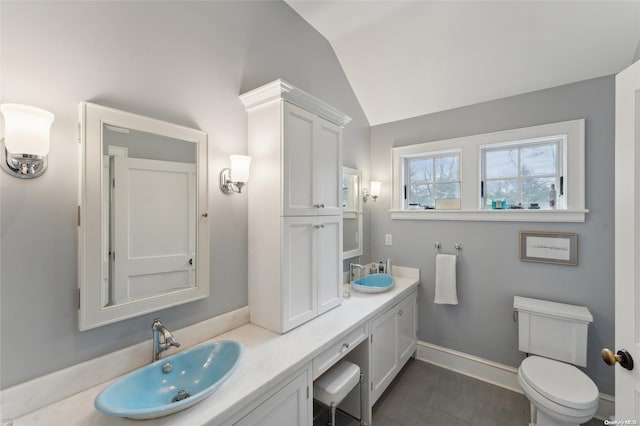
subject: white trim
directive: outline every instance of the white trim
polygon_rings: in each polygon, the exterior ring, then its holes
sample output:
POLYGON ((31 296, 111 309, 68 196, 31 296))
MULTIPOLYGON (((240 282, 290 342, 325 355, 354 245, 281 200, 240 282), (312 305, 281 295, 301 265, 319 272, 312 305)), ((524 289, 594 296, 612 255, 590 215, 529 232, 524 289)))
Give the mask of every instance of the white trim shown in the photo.
POLYGON ((279 79, 272 82, 240 95, 240 99, 247 111, 259 107, 276 100, 285 100, 299 107, 317 115, 337 125, 343 127, 351 121, 351 118, 337 109, 283 80, 279 79))
MULTIPOLYGON (((0 391, 0 401, 2 401, 2 418, 16 418, 36 410, 124 374, 145 365, 151 361, 151 332, 150 339, 132 346, 71 366, 0 391), (11 402, 5 405, 6 400, 11 402)), ((175 331, 174 334, 181 345, 179 350, 172 349, 168 355, 181 351, 248 323, 249 319, 249 308, 247 306, 209 319, 175 331)))
POLYGON ((392 148, 391 152, 392 170, 391 209, 393 219, 461 220, 498 221, 567 222, 584 222, 584 215, 589 212, 585 207, 585 166, 585 119, 569 121, 477 135, 392 148), (565 201, 566 209, 551 210, 549 216, 546 210, 520 210, 490 211, 480 209, 479 195, 481 175, 480 170, 481 147, 512 141, 518 141, 560 135, 566 135, 565 151, 566 167, 563 173, 566 182, 565 201), (462 209, 454 212, 448 211, 441 215, 432 215, 433 211, 421 212, 417 216, 415 210, 401 215, 395 213, 403 211, 403 187, 404 183, 403 170, 405 157, 439 152, 455 149, 461 150, 460 191, 462 209), (425 217, 422 213, 431 214, 425 217))
POLYGON ((589 210, 533 210, 523 209, 521 210, 390 210, 390 215, 391 219, 405 220, 441 220, 464 221, 504 221, 527 222, 585 222, 585 217, 589 210))
POLYGON ((517 378, 517 368, 478 357, 418 340, 417 345, 417 358, 423 361, 460 373, 495 385, 515 392, 522 393, 517 378))
MULTIPOLYGON (((492 361, 465 353, 418 340, 416 358, 422 361, 466 375, 521 394, 523 393, 517 380, 518 369, 514 367, 492 361)), ((615 409, 614 403, 615 398, 611 395, 600 393, 598 410, 594 417, 603 420, 608 419, 614 415, 615 409)))

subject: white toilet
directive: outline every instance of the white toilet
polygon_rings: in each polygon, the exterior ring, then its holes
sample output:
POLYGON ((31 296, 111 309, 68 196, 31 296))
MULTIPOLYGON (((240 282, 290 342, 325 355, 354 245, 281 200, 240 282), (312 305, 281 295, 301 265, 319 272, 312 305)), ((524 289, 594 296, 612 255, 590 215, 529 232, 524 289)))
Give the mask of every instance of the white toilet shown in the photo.
POLYGON ((519 350, 529 355, 521 364, 518 371, 518 381, 525 395, 531 403, 531 425, 542 426, 576 426, 591 420, 598 407, 599 392, 594 382, 573 364, 586 367, 588 325, 594 319, 586 307, 515 296, 513 309, 517 311, 518 323, 519 350))

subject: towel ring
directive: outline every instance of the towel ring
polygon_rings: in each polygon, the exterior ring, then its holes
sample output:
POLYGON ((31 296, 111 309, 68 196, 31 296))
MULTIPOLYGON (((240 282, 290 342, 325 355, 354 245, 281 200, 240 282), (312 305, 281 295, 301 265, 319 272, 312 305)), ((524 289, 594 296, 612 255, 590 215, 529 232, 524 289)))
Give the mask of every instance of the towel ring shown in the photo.
MULTIPOLYGON (((462 248, 462 244, 460 243, 456 243, 454 246, 454 247, 456 251, 456 256, 460 256, 462 248)), ((436 250, 436 254, 438 254, 440 253, 441 243, 439 242, 435 242, 434 246, 436 250)))

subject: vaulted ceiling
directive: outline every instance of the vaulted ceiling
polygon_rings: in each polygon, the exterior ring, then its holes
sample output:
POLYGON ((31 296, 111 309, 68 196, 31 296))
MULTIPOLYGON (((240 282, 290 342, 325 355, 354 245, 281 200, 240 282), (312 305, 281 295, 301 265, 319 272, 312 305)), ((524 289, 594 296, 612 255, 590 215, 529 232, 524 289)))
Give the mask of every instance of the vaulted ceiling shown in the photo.
POLYGON ((333 1, 285 0, 288 4, 330 42, 371 125, 380 124, 616 73, 631 64, 640 46, 640 1, 453 1, 360 1, 351 0, 333 1))

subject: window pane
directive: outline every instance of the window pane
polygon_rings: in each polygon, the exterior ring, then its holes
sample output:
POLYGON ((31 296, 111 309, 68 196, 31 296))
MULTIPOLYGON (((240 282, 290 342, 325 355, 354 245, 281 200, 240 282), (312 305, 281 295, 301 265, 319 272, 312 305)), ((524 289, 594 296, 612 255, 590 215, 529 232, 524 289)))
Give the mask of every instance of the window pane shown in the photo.
POLYGON ((436 182, 455 182, 459 181, 459 156, 450 156, 448 157, 443 157, 435 158, 435 174, 436 182))
POLYGON ((433 184, 421 184, 419 185, 414 185, 410 186, 409 197, 409 204, 418 204, 432 206, 435 204, 435 198, 433 192, 433 184))
POLYGON ((410 185, 420 182, 428 183, 433 181, 433 159, 431 158, 426 159, 409 159, 407 163, 408 163, 408 169, 409 173, 408 178, 410 185))
POLYGON ((517 147, 512 149, 497 150, 485 151, 485 161, 486 179, 498 178, 513 177, 518 176, 518 151, 517 147))
POLYGON ((506 198, 509 205, 516 205, 520 202, 518 194, 518 179, 506 179, 504 180, 487 181, 485 192, 486 205, 490 208, 492 199, 499 199, 506 198))
POLYGON ((525 147, 521 148, 521 176, 528 176, 556 175, 557 157, 556 158, 557 145, 555 144, 544 145, 540 145, 525 147))
POLYGON ((460 198, 460 183, 447 183, 445 184, 436 184, 436 191, 435 198, 460 198))
POLYGON ((523 205, 527 205, 530 203, 538 203, 541 208, 549 208, 549 197, 551 188, 551 184, 555 184, 555 178, 528 178, 522 180, 522 199, 523 205))

